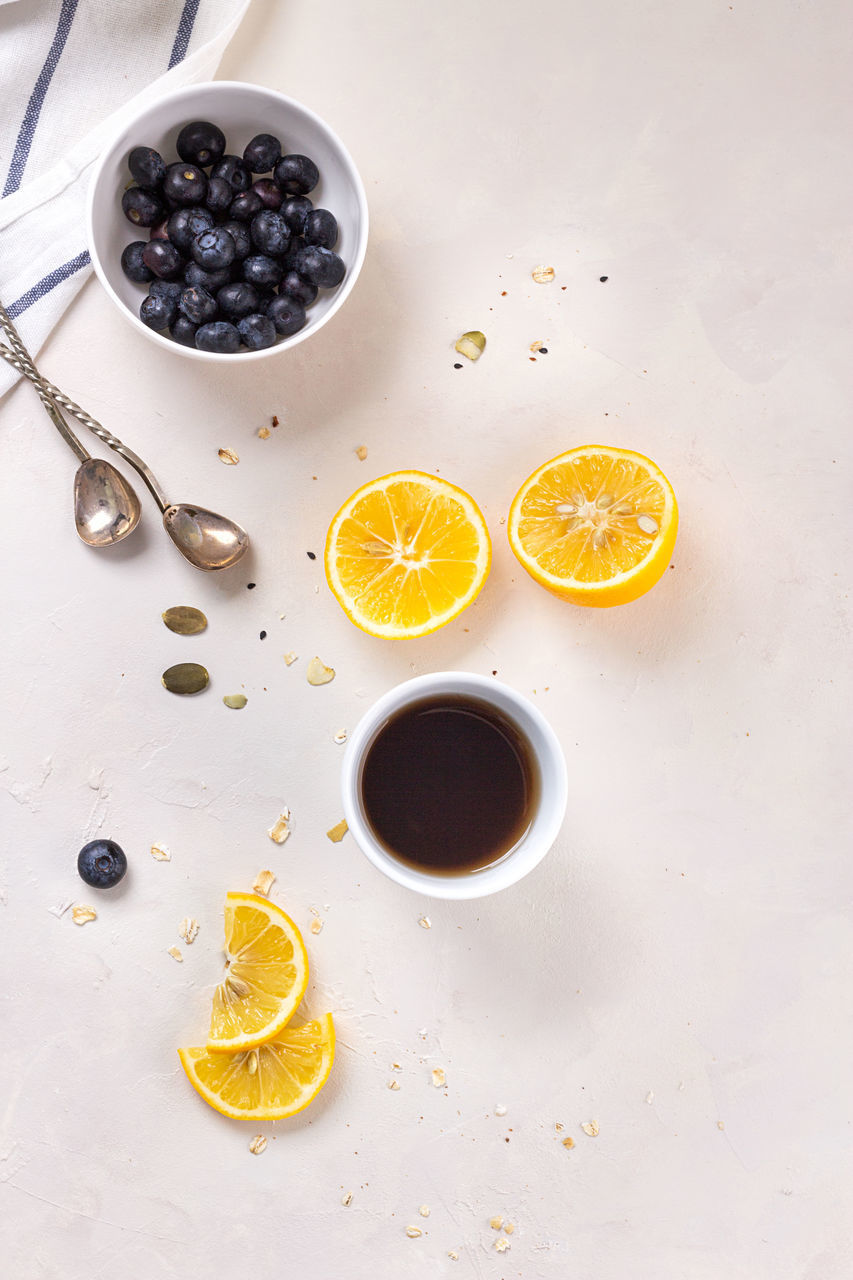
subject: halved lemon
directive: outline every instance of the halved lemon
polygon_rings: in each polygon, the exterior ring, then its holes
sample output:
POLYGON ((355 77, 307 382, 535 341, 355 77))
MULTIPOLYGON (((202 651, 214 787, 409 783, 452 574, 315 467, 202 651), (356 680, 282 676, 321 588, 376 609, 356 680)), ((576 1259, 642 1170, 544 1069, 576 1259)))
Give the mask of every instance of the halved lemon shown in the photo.
POLYGON ((299 1025, 286 1027, 272 1039, 247 1051, 226 1054, 213 1052, 204 1047, 180 1048, 178 1052, 181 1063, 191 1083, 200 1096, 220 1113, 233 1118, 252 1120, 276 1120, 290 1116, 302 1110, 314 1099, 328 1079, 334 1058, 335 1036, 331 1013, 299 1025))
POLYGON ((285 1027, 303 996, 308 980, 308 959, 302 938, 295 924, 277 905, 257 894, 233 892, 227 894, 225 906, 226 975, 214 993, 207 1049, 216 1053, 250 1049, 274 1037, 285 1027))
POLYGON ((635 601, 655 584, 666 569, 675 544, 678 525, 677 499, 669 482, 657 465, 642 454, 615 447, 588 445, 569 450, 541 466, 525 481, 512 502, 508 520, 508 539, 517 559, 535 580, 559 596, 580 605, 604 607, 635 601))
POLYGON ((389 638, 411 638, 426 635, 452 620, 475 599, 487 577, 491 561, 491 544, 484 517, 470 495, 447 481, 419 471, 403 471, 384 476, 361 487, 345 502, 332 521, 326 541, 325 568, 329 587, 352 622, 369 634, 389 638))

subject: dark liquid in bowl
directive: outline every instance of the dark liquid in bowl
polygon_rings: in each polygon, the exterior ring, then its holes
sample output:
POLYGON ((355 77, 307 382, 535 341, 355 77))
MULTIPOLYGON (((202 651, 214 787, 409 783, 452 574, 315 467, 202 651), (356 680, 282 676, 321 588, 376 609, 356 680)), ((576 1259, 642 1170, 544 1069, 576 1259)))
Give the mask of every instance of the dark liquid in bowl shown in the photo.
POLYGON ((450 874, 476 871, 499 860, 517 844, 530 825, 538 797, 538 772, 530 746, 514 725, 490 704, 464 695, 440 695, 407 705, 388 720, 369 747, 362 769, 361 790, 365 814, 378 840, 398 859, 423 870, 450 874))

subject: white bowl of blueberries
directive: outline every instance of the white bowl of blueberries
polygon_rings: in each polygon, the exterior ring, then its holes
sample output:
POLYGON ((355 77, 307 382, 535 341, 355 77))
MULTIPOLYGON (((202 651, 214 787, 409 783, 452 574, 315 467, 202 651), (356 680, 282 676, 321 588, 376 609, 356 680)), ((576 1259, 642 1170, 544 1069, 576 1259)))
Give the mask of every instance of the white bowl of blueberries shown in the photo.
POLYGON ((346 149, 328 125, 306 107, 273 90, 249 84, 223 81, 185 87, 168 94, 127 122, 100 159, 90 186, 88 213, 89 243, 93 266, 108 294, 131 323, 155 342, 197 359, 260 358, 297 344, 321 328, 342 305, 357 279, 367 247, 368 215, 363 183, 346 149))

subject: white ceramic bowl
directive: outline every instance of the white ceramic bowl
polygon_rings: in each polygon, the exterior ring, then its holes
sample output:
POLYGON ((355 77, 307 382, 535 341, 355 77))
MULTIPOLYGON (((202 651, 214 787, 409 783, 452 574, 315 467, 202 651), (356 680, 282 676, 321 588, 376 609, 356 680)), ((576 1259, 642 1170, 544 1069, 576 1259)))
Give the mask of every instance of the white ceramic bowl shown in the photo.
POLYGON ((87 214, 89 249, 96 274, 118 309, 144 337, 170 350, 200 361, 244 361, 267 358, 295 346, 318 331, 341 307, 354 286, 364 260, 368 231, 368 210, 363 184, 348 151, 330 127, 307 107, 271 89, 240 82, 216 81, 183 87, 161 97, 132 118, 127 119, 100 158, 91 181, 87 214), (137 314, 147 289, 126 279, 119 261, 126 244, 147 237, 147 230, 134 227, 122 213, 121 196, 131 179, 127 166, 127 154, 136 145, 150 146, 160 151, 167 163, 178 160, 175 143, 181 127, 192 120, 211 120, 224 130, 228 154, 240 154, 255 134, 266 131, 280 138, 285 152, 306 154, 314 160, 320 171, 319 185, 308 195, 316 207, 329 208, 339 223, 339 239, 335 249, 346 265, 346 277, 336 289, 321 289, 315 302, 307 309, 308 323, 298 332, 265 349, 228 354, 201 351, 177 343, 166 333, 158 333, 144 325, 137 314))
POLYGON ((555 733, 541 712, 527 699, 508 686, 490 678, 462 672, 441 672, 414 678, 390 690, 369 709, 350 736, 342 767, 342 796, 345 819, 358 846, 376 868, 401 885, 436 898, 465 899, 484 897, 516 883, 539 863, 555 842, 564 818, 567 799, 567 775, 564 755, 555 733), (377 839, 366 817, 360 790, 364 761, 372 743, 391 716, 410 703, 438 694, 467 695, 493 706, 511 721, 530 747, 539 770, 539 803, 529 828, 514 849, 500 861, 476 871, 458 874, 434 873, 419 870, 393 857, 377 839))

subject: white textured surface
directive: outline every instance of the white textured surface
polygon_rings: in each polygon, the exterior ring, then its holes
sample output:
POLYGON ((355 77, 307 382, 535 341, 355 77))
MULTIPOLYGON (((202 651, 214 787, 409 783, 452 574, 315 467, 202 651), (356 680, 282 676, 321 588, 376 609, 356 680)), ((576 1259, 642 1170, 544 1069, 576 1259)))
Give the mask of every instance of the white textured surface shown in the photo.
POLYGON ((71 530, 72 460, 26 386, 0 405, 5 539, 1 899, 5 962, 0 1049, 0 1263, 14 1280, 280 1275, 625 1280, 846 1280, 853 1268, 850 1223, 850 826, 844 794, 848 668, 850 313, 849 14, 842 4, 665 2, 404 5, 291 2, 252 7, 220 74, 268 83, 310 104, 341 132, 367 182, 373 233, 361 281, 339 316, 315 338, 267 368, 201 371, 139 339, 91 282, 42 356, 45 372, 149 458, 170 494, 234 514, 254 536, 254 561, 226 578, 206 580, 178 560, 146 502, 144 529, 112 555, 86 551, 71 530), (426 902, 397 888, 324 831, 339 818, 337 728, 353 725, 368 701, 408 673, 455 667, 498 675, 535 698, 561 734, 570 766, 570 816, 558 847, 524 885, 478 904, 426 902), (275 895, 307 930, 315 906, 326 927, 310 941, 310 1009, 334 1009, 340 1038, 336 1070, 321 1100, 251 1156, 254 1131, 207 1110, 181 1077, 174 1046, 198 1040, 218 963, 223 893, 275 869, 275 895), (480 601, 456 624, 426 641, 393 647, 354 632, 324 587, 319 558, 328 517, 359 481, 398 467, 437 469, 475 494, 494 529, 495 568, 480 601), (649 452, 673 479, 684 522, 670 573, 648 598, 616 612, 585 613, 552 599, 516 570, 499 523, 519 482, 541 459, 595 437, 649 452), (76 879, 76 850, 98 831, 122 842, 132 866, 122 890, 98 897, 76 879), (213 673, 208 694, 181 702, 159 687, 165 665, 200 658, 213 673), (204 607, 211 627, 195 640, 169 635, 158 615, 177 602, 204 607), (452 338, 473 326, 489 335, 483 360, 454 372, 452 338), (202 925, 181 966, 165 954, 187 913, 202 925), (264 834, 284 803, 293 809, 293 835, 280 850, 264 834), (98 920, 79 928, 52 908, 97 898, 98 920), (308 687, 304 664, 315 652, 338 670, 332 685, 308 687), (509 1253, 495 1253, 494 1213, 516 1222, 509 1253), (38 500, 38 536, 16 534, 22 502, 38 500), (536 262, 555 265, 553 285, 530 282, 536 262), (220 698, 243 688, 250 702, 235 713, 220 698), (282 424, 266 442, 254 434, 276 412, 282 424), (149 857, 153 840, 170 844, 171 863, 149 857), (236 468, 218 462, 220 445, 240 453, 236 468), (550 354, 529 362, 535 338, 550 354))

